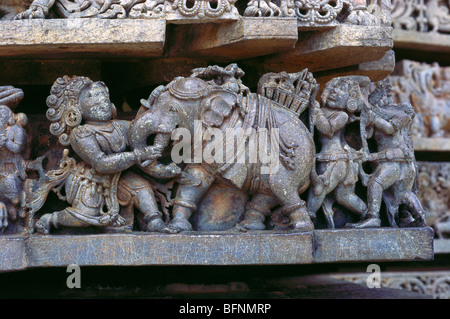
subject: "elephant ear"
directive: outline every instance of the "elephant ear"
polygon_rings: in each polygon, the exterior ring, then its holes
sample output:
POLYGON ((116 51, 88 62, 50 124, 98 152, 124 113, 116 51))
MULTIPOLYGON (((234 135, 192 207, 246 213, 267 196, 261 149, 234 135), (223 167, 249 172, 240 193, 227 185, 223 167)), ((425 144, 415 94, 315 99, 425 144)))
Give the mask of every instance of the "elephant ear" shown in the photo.
POLYGON ((238 103, 238 96, 233 92, 228 91, 220 89, 212 91, 208 97, 203 100, 202 105, 202 121, 206 126, 220 127, 225 119, 231 114, 234 108, 238 103))

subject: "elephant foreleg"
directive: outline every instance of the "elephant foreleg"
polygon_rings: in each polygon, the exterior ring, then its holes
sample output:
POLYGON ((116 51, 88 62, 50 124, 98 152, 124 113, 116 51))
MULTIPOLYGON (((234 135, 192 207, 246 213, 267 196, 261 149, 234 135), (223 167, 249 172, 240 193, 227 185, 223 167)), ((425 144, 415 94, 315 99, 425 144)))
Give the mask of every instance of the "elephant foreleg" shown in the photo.
POLYGON ((191 186, 180 184, 175 199, 173 200, 174 206, 172 214, 172 219, 169 223, 170 226, 181 231, 187 231, 192 230, 192 226, 189 220, 192 214, 197 208, 197 204, 214 181, 214 176, 205 170, 205 168, 200 165, 189 165, 183 170, 201 182, 198 186, 191 186))

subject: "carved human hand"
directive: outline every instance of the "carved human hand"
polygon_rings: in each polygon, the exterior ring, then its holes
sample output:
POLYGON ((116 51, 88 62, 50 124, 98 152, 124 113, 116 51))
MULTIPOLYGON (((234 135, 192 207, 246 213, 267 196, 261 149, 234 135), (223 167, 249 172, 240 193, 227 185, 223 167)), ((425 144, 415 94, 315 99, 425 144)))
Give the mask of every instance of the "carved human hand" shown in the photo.
POLYGON ((41 6, 31 5, 30 8, 24 11, 19 13, 15 16, 15 20, 30 19, 41 19, 45 18, 47 13, 44 7, 41 6))

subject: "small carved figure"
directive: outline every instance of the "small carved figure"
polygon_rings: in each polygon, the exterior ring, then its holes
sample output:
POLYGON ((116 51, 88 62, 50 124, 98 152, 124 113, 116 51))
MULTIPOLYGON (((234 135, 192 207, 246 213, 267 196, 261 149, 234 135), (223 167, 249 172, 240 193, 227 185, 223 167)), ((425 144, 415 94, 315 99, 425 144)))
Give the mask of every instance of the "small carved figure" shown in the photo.
POLYGON ((25 162, 23 157, 27 144, 27 137, 25 127, 27 124, 27 119, 26 115, 22 113, 14 114, 11 109, 16 107, 24 95, 22 90, 9 86, 4 86, 0 88, 0 191, 0 231, 16 232, 17 221, 21 218, 25 218, 25 214, 23 208, 25 197, 23 190, 23 183, 26 177, 25 172, 25 162))
MULTIPOLYGON (((192 226, 189 219, 203 196, 217 178, 234 187, 248 191, 253 197, 247 205, 242 227, 249 229, 265 229, 264 219, 275 205, 280 204, 285 215, 289 217, 291 227, 295 229, 308 230, 314 229, 307 212, 304 201, 298 196, 308 187, 314 152, 314 144, 310 133, 296 113, 270 99, 254 93, 245 95, 237 92, 241 90, 238 84, 233 91, 221 85, 230 84, 232 88, 236 82, 229 79, 223 83, 215 81, 206 81, 197 77, 179 77, 164 87, 157 88, 146 103, 148 111, 140 113, 130 126, 130 143, 133 149, 145 147, 149 134, 156 134, 154 146, 160 149, 169 146, 170 135, 175 128, 183 128, 189 132, 187 153, 194 154, 194 160, 189 163, 183 171, 198 182, 188 185, 179 185, 173 204, 172 219, 169 224, 181 230, 191 230, 192 226), (217 161, 206 161, 204 156, 197 161, 195 157, 196 148, 205 151, 218 141, 206 140, 198 142, 190 138, 199 135, 201 139, 208 130, 215 129, 225 134, 227 128, 231 130, 241 128, 243 132, 253 131, 234 147, 233 157, 223 162, 217 161), (263 164, 258 158, 253 164, 249 159, 248 145, 250 139, 264 130, 269 133, 273 130, 279 132, 279 140, 270 140, 265 146, 270 150, 272 145, 278 144, 280 151, 274 154, 279 164, 271 173, 261 173, 263 164), (239 154, 247 156, 242 163, 238 161, 239 154)), ((229 75, 228 70, 222 70, 222 76, 229 75)))
POLYGON ((369 179, 363 180, 363 184, 367 185, 368 209, 362 221, 351 226, 356 228, 375 227, 381 226, 380 211, 382 200, 386 203, 389 226, 396 227, 395 219, 398 215, 400 205, 405 204, 409 212, 415 220, 410 220, 409 226, 425 227, 425 213, 414 191, 417 175, 417 168, 414 158, 414 153, 410 133, 410 128, 414 115, 414 110, 410 104, 395 105, 392 98, 391 87, 387 80, 379 83, 377 88, 370 94, 369 99, 370 106, 365 109, 361 116, 365 127, 362 132, 363 140, 373 136, 377 147, 377 153, 369 153, 366 145, 365 149, 367 161, 374 162, 375 168, 369 179))
MULTIPOLYGON (((142 165, 145 161, 154 160, 161 155, 153 146, 127 152, 129 121, 115 120, 115 107, 110 101, 107 87, 101 82, 94 82, 85 77, 65 77, 56 80, 47 101, 48 106, 47 117, 51 121, 50 132, 59 137, 59 142, 65 146, 70 146, 80 160, 72 165, 66 165, 66 172, 60 171, 57 175, 64 179, 65 196, 59 195, 71 205, 63 210, 43 215, 36 223, 35 228, 42 233, 49 233, 52 227, 123 226, 128 222, 120 214, 120 206, 135 206, 144 215, 143 219, 147 224, 146 230, 151 231, 174 232, 162 221, 162 213, 159 211, 151 183, 142 177, 130 171, 122 172, 135 165, 142 165)), ((164 173, 172 173, 171 178, 178 173, 172 165, 168 171, 160 170, 164 173)), ((133 209, 128 219, 133 221, 133 209)))
POLYGON ((366 77, 358 76, 338 77, 327 83, 321 98, 322 108, 313 107, 312 122, 320 134, 321 152, 317 154, 318 168, 318 179, 310 190, 308 196, 308 213, 315 218, 317 212, 322 206, 329 228, 334 228, 333 211, 332 205, 335 201, 352 212, 362 216, 367 208, 366 204, 355 193, 355 185, 358 180, 361 162, 361 154, 347 144, 344 137, 344 132, 347 125, 358 118, 353 114, 360 111, 364 106, 364 98, 360 89, 370 84, 370 80, 366 77))

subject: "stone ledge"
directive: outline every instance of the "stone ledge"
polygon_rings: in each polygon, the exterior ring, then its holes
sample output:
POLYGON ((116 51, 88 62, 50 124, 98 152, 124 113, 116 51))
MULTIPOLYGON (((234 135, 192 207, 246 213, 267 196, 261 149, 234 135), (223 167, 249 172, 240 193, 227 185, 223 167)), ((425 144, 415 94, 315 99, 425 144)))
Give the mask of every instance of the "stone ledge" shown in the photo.
POLYGON ((411 49, 416 50, 426 51, 443 52, 450 52, 450 35, 434 32, 419 32, 415 31, 403 30, 394 29, 393 35, 394 37, 394 44, 395 48, 411 49))
POLYGON ((379 60, 385 56, 386 52, 392 49, 393 45, 392 27, 362 26, 348 25, 342 24, 332 28, 321 31, 313 31, 307 32, 299 31, 298 40, 294 49, 288 50, 275 54, 262 57, 256 60, 244 60, 249 64, 258 64, 268 72, 297 72, 303 68, 307 68, 313 72, 328 70, 346 67, 379 60))
POLYGON ((450 151, 450 138, 413 138, 413 143, 415 152, 416 151, 431 151, 446 152, 450 151))
POLYGON ((187 232, 175 235, 148 233, 102 234, 94 235, 32 235, 28 237, 12 236, 0 236, 0 271, 20 270, 32 267, 45 267, 66 266, 70 264, 76 264, 84 266, 102 266, 106 265, 123 266, 156 265, 271 265, 304 264, 336 262, 385 261, 433 260, 433 231, 429 227, 401 229, 397 228, 320 230, 309 232, 252 231, 247 233, 239 232, 187 232))
POLYGON ((39 19, 33 20, 0 21, 0 57, 7 57, 22 58, 29 57, 47 59, 106 57, 110 58, 128 56, 158 57, 162 55, 166 36, 166 19, 140 20, 88 19, 39 19))

